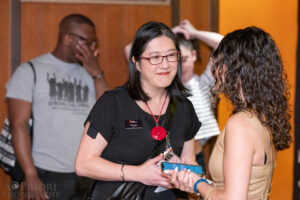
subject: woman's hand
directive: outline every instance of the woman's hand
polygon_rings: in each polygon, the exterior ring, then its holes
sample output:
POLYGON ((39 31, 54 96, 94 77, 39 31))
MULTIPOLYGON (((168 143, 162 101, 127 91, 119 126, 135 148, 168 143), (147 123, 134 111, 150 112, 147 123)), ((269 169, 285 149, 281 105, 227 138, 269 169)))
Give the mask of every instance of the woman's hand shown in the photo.
POLYGON ((146 185, 160 186, 163 187, 167 188, 171 188, 171 184, 167 181, 167 178, 162 176, 162 172, 160 168, 157 165, 157 163, 161 161, 163 159, 163 155, 161 153, 160 155, 152 159, 147 160, 147 161, 138 167, 138 171, 137 172, 139 179, 138 181, 146 185))
POLYGON ((168 170, 164 171, 168 176, 169 177, 168 180, 171 184, 174 187, 186 192, 190 193, 194 193, 194 186, 195 182, 201 178, 199 175, 189 171, 190 170, 182 170, 178 171, 178 168, 175 168, 175 170, 168 170))

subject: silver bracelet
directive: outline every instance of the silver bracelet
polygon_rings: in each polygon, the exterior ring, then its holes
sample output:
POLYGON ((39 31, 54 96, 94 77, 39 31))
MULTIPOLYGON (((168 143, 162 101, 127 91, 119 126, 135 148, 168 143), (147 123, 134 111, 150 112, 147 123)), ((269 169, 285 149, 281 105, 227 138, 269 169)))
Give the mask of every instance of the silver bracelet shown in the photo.
POLYGON ((121 167, 121 172, 120 176, 123 182, 124 180, 125 182, 125 176, 123 171, 124 165, 123 163, 121 167))

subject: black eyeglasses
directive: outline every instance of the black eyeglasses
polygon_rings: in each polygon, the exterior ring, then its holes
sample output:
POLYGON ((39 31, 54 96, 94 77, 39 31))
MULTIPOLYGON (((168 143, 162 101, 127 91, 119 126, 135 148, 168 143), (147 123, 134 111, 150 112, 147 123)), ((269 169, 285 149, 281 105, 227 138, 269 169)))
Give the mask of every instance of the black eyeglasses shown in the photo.
POLYGON ((175 52, 177 53, 173 53, 163 56, 158 56, 160 55, 156 56, 148 57, 142 57, 142 56, 139 58, 143 59, 148 60, 151 65, 157 65, 162 63, 164 59, 165 58, 166 58, 168 62, 177 62, 179 60, 180 56, 180 52, 175 52))
POLYGON ((98 44, 97 43, 97 41, 96 40, 92 40, 92 41, 87 38, 84 37, 74 33, 71 32, 67 34, 72 35, 76 37, 87 44, 89 46, 90 46, 94 43, 98 44))

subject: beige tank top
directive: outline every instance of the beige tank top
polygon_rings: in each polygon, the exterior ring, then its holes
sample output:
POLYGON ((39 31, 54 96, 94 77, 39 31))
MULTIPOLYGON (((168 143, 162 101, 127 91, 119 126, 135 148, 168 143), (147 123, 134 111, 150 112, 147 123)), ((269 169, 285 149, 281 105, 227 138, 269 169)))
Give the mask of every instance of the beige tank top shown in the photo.
MULTIPOLYGON (((264 200, 268 199, 271 183, 275 162, 273 162, 273 149, 271 140, 268 131, 264 128, 260 122, 255 116, 245 112, 240 112, 234 115, 239 115, 244 118, 250 121, 260 134, 262 140, 264 145, 265 152, 267 156, 267 164, 259 166, 252 165, 251 171, 250 182, 248 192, 248 200, 264 200)), ((218 138, 213 149, 211 156, 209 160, 209 172, 213 181, 214 185, 217 189, 223 190, 224 188, 223 160, 224 150, 224 138, 225 132, 225 128, 218 138)))

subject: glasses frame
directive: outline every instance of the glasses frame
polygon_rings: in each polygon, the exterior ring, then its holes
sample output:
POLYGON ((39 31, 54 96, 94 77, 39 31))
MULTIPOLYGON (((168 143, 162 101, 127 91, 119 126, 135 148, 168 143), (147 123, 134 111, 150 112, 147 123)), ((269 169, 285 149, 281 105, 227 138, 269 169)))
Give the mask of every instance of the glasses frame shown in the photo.
POLYGON ((84 42, 89 46, 90 46, 94 43, 98 44, 97 43, 96 39, 95 41, 93 41, 95 40, 91 41, 89 39, 75 33, 71 32, 67 34, 72 35, 80 39, 80 40, 84 42))
POLYGON ((168 58, 169 55, 174 54, 172 53, 169 54, 164 56, 158 56, 163 58, 162 59, 161 62, 156 64, 152 64, 150 60, 152 58, 157 56, 146 57, 140 56, 141 59, 149 60, 147 61, 152 65, 157 65, 161 64, 164 60, 165 57, 167 61, 170 62, 178 62, 180 58, 181 54, 180 52, 176 52, 175 55, 176 53, 178 57, 176 61, 169 61, 168 58))

